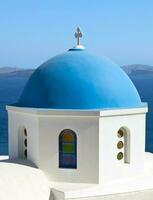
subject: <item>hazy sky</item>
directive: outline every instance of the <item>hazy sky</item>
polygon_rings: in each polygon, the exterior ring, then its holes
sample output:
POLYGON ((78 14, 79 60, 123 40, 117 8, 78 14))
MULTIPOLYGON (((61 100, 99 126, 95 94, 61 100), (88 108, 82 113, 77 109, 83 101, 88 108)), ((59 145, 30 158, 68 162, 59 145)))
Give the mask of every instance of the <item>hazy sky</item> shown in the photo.
POLYGON ((65 51, 75 45, 74 33, 75 29, 78 25, 82 28, 84 35, 82 42, 89 51, 98 55, 104 55, 110 58, 120 65, 133 64, 146 64, 153 65, 153 0, 1 0, 0 5, 0 67, 4 66, 21 67, 32 68, 38 66, 49 58, 55 55, 65 51))

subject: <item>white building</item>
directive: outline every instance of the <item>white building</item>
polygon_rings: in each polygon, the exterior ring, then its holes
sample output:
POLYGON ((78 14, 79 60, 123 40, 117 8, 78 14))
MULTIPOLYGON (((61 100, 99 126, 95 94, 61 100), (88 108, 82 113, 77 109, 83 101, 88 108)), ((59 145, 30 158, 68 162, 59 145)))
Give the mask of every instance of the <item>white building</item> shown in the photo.
POLYGON ((98 58, 88 53, 79 43, 80 34, 79 29, 76 35, 78 37, 78 45, 65 53, 52 58, 37 68, 30 78, 20 98, 16 104, 7 106, 9 123, 9 157, 12 159, 20 158, 27 159, 32 162, 45 173, 49 181, 58 183, 62 182, 82 184, 96 184, 106 188, 108 184, 124 183, 135 177, 141 177, 145 170, 145 136, 147 104, 142 103, 138 93, 135 87, 131 81, 121 68, 106 58, 98 58))

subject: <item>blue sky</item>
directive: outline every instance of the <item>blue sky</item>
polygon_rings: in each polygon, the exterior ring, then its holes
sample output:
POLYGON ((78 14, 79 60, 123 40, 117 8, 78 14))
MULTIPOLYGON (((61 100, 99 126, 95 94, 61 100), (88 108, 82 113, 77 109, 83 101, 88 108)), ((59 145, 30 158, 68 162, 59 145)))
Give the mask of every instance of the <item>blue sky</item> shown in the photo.
POLYGON ((153 0, 21 0, 4 0, 0 2, 0 67, 6 66, 30 68, 36 67, 51 57, 55 55, 63 52, 75 45, 74 33, 75 29, 79 24, 84 34, 82 41, 83 45, 91 52, 100 56, 104 55, 110 58, 120 65, 133 64, 144 64, 153 65, 153 0))

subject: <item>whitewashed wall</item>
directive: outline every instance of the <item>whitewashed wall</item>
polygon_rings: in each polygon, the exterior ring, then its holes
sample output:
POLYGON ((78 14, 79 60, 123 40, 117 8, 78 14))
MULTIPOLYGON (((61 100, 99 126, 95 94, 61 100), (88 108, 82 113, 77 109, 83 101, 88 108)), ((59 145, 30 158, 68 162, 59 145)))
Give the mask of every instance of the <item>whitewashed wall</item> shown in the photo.
POLYGON ((39 167, 44 171, 51 180, 55 181, 74 182, 98 183, 99 179, 99 168, 98 170, 99 162, 98 157, 99 157, 98 153, 99 133, 99 127, 98 118, 90 117, 81 117, 67 116, 59 117, 61 116, 55 117, 40 117, 39 120, 40 129, 39 143, 40 147, 39 151, 40 159, 39 167), (77 169, 63 169, 59 168, 59 135, 63 129, 72 129, 76 133, 77 137, 77 169))
POLYGON ((141 109, 137 109, 137 112, 131 114, 131 112, 129 109, 129 113, 123 114, 121 113, 117 115, 111 116, 112 115, 101 116, 100 121, 100 127, 99 148, 100 146, 99 153, 99 157, 100 181, 101 183, 113 181, 122 179, 127 179, 138 176, 142 175, 144 171, 144 164, 145 142, 145 130, 146 128, 145 123, 146 119, 145 118, 145 114, 146 110, 141 109), (122 126, 129 131, 130 137, 130 148, 128 149, 130 157, 130 163, 124 163, 124 159, 122 160, 118 160, 117 157, 118 152, 123 151, 117 148, 117 142, 123 139, 117 138, 117 132, 122 126))
POLYGON ((26 128, 27 130, 27 149, 28 159, 30 160, 37 165, 39 156, 38 151, 39 140, 38 133, 39 133, 38 128, 38 116, 36 115, 32 115, 28 113, 22 112, 17 112, 13 110, 9 110, 8 113, 8 126, 9 144, 9 155, 10 159, 14 159, 20 157, 20 153, 19 151, 20 149, 18 144, 19 144, 18 140, 19 138, 20 130, 23 134, 23 129, 26 128))
POLYGON ((75 114, 71 112, 62 112, 62 115, 58 114, 58 111, 51 111, 47 112, 45 109, 43 113, 39 113, 35 110, 31 109, 11 107, 7 107, 9 115, 9 154, 10 158, 16 158, 19 156, 18 147, 18 132, 21 126, 27 128, 28 140, 28 159, 33 162, 41 169, 42 169, 51 181, 79 182, 90 183, 99 183, 99 150, 99 119, 97 116, 97 111, 95 115, 94 114, 96 112, 88 112, 88 116, 84 115, 79 116, 79 114, 83 112, 78 112, 78 117, 73 115, 75 114), (59 135, 63 129, 68 129, 66 128, 74 130, 77 136, 77 169, 63 169, 59 168, 59 135))
POLYGON ((11 159, 19 157, 18 137, 19 131, 23 127, 27 128, 28 150, 28 159, 36 164, 47 176, 49 180, 54 181, 86 183, 104 183, 121 180, 126 180, 134 176, 141 176, 144 171, 145 134, 145 114, 147 111, 147 107, 142 108, 115 110, 91 111, 62 111, 39 109, 34 109, 11 107, 8 106, 9 122, 9 155, 11 159), (59 168, 59 135, 63 129, 71 129, 77 134, 77 169, 63 169, 59 168), (117 142, 120 140, 117 136, 117 131, 122 127, 127 128, 130 132, 130 163, 126 163, 117 160, 117 154, 119 151, 117 147, 117 142))

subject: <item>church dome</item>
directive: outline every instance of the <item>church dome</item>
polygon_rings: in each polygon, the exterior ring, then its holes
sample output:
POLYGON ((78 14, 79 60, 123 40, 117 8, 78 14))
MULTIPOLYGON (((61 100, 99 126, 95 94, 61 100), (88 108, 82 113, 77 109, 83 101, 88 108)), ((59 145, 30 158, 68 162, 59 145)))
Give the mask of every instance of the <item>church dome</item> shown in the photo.
POLYGON ((139 107, 142 105, 141 100, 137 91, 131 80, 129 78, 121 68, 106 58, 99 58, 93 55, 89 54, 86 50, 79 48, 73 48, 63 54, 55 56, 43 64, 34 71, 26 85, 22 94, 19 100, 16 104, 16 106, 23 107, 47 108, 50 109, 105 109, 126 108, 139 107))

